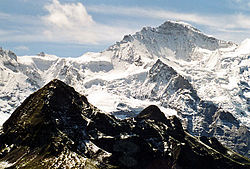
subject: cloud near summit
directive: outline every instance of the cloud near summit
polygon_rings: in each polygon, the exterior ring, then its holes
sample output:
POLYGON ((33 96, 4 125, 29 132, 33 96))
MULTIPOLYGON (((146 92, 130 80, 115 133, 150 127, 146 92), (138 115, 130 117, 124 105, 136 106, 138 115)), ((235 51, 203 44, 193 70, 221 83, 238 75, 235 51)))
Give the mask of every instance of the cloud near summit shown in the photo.
POLYGON ((250 25, 250 21, 248 16, 240 13, 237 14, 207 15, 196 13, 191 13, 173 12, 168 10, 156 9, 152 9, 140 7, 112 6, 101 5, 95 6, 87 6, 87 9, 81 2, 74 2, 62 3, 58 0, 53 0, 43 8, 49 13, 46 16, 42 16, 42 20, 46 26, 43 33, 48 40, 53 42, 64 42, 84 44, 97 44, 118 41, 126 34, 137 32, 135 29, 129 28, 130 26, 122 24, 119 26, 116 21, 112 21, 112 17, 110 18, 111 22, 103 24, 95 21, 88 12, 89 11, 98 14, 113 16, 121 16, 122 18, 119 22, 129 23, 134 21, 133 17, 137 17, 137 23, 143 22, 146 19, 152 19, 164 22, 166 20, 180 20, 199 25, 206 26, 207 32, 212 34, 220 38, 239 42, 243 39, 239 36, 245 36, 249 35, 250 25), (141 17, 142 21, 139 21, 141 17))
POLYGON ((82 3, 69 3, 61 4, 58 0, 54 0, 49 4, 44 7, 48 11, 48 15, 42 17, 43 22, 46 24, 46 28, 43 33, 48 37, 50 41, 65 41, 83 44, 86 43, 97 44, 97 43, 110 41, 111 42, 122 38, 123 34, 132 33, 134 30, 117 26, 110 26, 98 23, 94 21, 91 15, 89 15, 85 7, 82 3))

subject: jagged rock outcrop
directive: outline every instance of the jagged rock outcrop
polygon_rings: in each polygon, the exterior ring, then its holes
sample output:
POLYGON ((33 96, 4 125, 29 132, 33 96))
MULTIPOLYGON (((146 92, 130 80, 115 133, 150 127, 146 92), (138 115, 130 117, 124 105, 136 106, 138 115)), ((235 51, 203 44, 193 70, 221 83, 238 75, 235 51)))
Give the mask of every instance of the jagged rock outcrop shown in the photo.
POLYGON ((183 129, 180 121, 175 115, 168 118, 161 112, 157 106, 149 106, 136 117, 123 120, 116 119, 114 116, 103 113, 88 102, 87 98, 76 92, 73 88, 58 80, 53 80, 41 89, 31 95, 19 106, 8 120, 4 123, 2 131, 0 135, 0 166, 8 168, 84 168, 103 168, 144 169, 165 169, 171 168, 175 169, 226 168, 248 169, 250 160, 245 158, 221 145, 215 138, 202 137, 199 139, 190 135, 183 129))
POLYGON ((189 81, 179 74, 171 67, 167 65, 160 60, 157 61, 150 70, 148 74, 149 80, 143 84, 143 88, 147 88, 147 92, 143 91, 144 95, 152 100, 156 100, 161 102, 163 106, 172 108, 177 110, 179 116, 182 117, 182 121, 185 128, 193 135, 198 136, 202 136, 215 137, 224 143, 223 144, 240 153, 246 156, 249 156, 250 144, 249 139, 250 133, 246 126, 242 125, 230 112, 225 111, 215 104, 209 101, 203 100, 198 96, 196 91, 190 83, 189 81))
POLYGON ((15 53, 9 50, 6 50, 8 51, 2 49, 1 47, 0 49, 0 66, 2 67, 1 65, 3 65, 8 68, 14 72, 18 71, 16 69, 16 68, 18 65, 17 61, 17 57, 15 53))

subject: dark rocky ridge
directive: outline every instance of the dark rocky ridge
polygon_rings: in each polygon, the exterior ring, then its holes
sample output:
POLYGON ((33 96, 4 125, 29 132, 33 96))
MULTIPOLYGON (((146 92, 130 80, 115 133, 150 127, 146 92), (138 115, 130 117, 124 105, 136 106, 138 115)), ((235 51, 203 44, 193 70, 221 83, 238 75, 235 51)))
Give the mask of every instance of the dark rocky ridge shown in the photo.
POLYGON ((167 108, 169 107, 173 109, 177 110, 179 117, 182 117, 183 127, 187 129, 192 135, 197 136, 217 137, 223 144, 237 152, 245 156, 249 157, 250 153, 250 144, 249 140, 250 136, 250 130, 245 126, 241 125, 239 121, 229 112, 226 112, 213 102, 204 100, 200 98, 190 82, 182 76, 176 72, 173 68, 158 59, 156 63, 152 67, 149 72, 148 76, 150 80, 145 84, 148 86, 155 86, 151 89, 150 87, 148 93, 145 93, 145 98, 149 98, 152 100, 161 102, 163 106, 167 108))
POLYGON ((192 136, 183 130, 180 120, 174 116, 167 118, 164 115, 156 106, 150 106, 142 111, 137 117, 123 120, 118 120, 114 116, 103 113, 88 102, 86 98, 78 93, 71 87, 58 80, 54 80, 27 98, 20 107, 18 107, 9 119, 4 123, 2 131, 0 135, 0 166, 6 161, 10 164, 5 166, 12 168, 64 168, 68 167, 83 168, 104 168, 159 169, 172 168, 176 169, 225 168, 249 168, 250 164, 250 160, 245 158, 221 145, 215 138, 200 137, 199 139, 192 136))

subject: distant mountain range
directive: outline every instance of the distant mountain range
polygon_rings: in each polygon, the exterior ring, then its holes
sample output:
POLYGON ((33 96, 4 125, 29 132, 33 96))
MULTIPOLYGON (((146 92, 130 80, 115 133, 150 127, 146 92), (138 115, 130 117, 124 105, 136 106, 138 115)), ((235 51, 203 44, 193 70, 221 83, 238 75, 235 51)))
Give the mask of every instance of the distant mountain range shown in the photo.
POLYGON ((42 169, 53 168, 75 168, 98 169, 118 168, 121 169, 167 169, 171 168, 176 169, 217 169, 228 168, 247 169, 250 165, 250 159, 244 157, 223 146, 215 137, 209 138, 204 136, 198 137, 193 136, 183 129, 180 120, 175 116, 166 117, 164 113, 155 105, 151 105, 134 117, 120 120, 111 115, 102 112, 97 108, 90 104, 85 96, 79 94, 73 88, 58 80, 53 80, 42 88, 31 95, 16 109, 8 120, 4 123, 0 136, 0 168, 38 168, 42 169))
POLYGON ((195 136, 214 136, 225 145, 248 157, 250 153, 249 134, 250 120, 250 94, 249 79, 250 40, 245 40, 239 45, 214 38, 204 34, 190 25, 182 22, 168 21, 156 28, 147 27, 132 35, 126 35, 123 39, 102 52, 98 53, 87 53, 77 58, 62 58, 44 53, 36 56, 16 56, 13 52, 0 49, 0 119, 6 119, 23 101, 27 96, 42 87, 52 79, 56 78, 75 88, 78 92, 85 95, 91 103, 106 112, 114 115, 119 118, 134 117, 146 107, 153 104, 158 106, 161 110, 169 115, 177 115, 181 120, 183 127, 195 136))

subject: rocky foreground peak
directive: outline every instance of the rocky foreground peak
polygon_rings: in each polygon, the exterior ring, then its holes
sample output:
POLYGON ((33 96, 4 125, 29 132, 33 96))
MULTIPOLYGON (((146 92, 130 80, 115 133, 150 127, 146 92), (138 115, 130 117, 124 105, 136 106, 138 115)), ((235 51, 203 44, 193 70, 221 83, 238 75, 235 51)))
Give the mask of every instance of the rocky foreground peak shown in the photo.
MULTIPOLYGON (((71 87, 67 85, 63 82, 59 80, 55 79, 50 82, 41 89, 34 93, 29 96, 23 103, 23 104, 14 111, 12 116, 5 122, 3 126, 3 130, 6 131, 10 128, 17 127, 16 130, 19 127, 25 127, 22 125, 28 125, 32 124, 35 120, 53 120, 59 118, 59 116, 80 115, 81 113, 81 107, 72 110, 73 107, 77 105, 80 106, 86 106, 89 104, 86 97, 79 94, 71 87), (21 126, 17 125, 20 124, 21 126)), ((45 121, 40 121, 43 122, 45 121)))
POLYGON ((249 167, 250 160, 234 152, 223 146, 214 138, 209 138, 205 137, 197 138, 192 136, 183 130, 180 120, 176 116, 166 117, 157 106, 152 105, 143 110, 139 115, 134 118, 120 120, 111 115, 105 114, 89 103, 85 97, 76 92, 73 88, 58 80, 53 80, 42 88, 28 97, 3 125, 3 130, 0 135, 0 168, 88 168, 102 168, 145 169, 167 169, 172 168, 176 169, 225 168, 235 168, 240 169, 249 167))
POLYGON ((24 101, 22 105, 15 110, 12 115, 3 125, 3 129, 4 133, 8 136, 5 141, 8 143, 9 141, 13 144, 22 145, 27 145, 32 148, 37 147, 45 146, 51 142, 56 137, 61 137, 63 133, 69 134, 70 133, 77 134, 77 128, 82 129, 84 123, 86 122, 82 120, 82 109, 86 108, 89 104, 86 98, 76 92, 72 87, 68 86, 60 80, 53 80, 41 89, 31 95, 24 101))
POLYGON ((146 108, 139 114, 138 114, 136 118, 139 119, 149 119, 157 121, 161 121, 163 122, 167 120, 165 116, 157 106, 153 105, 150 106, 146 108))

